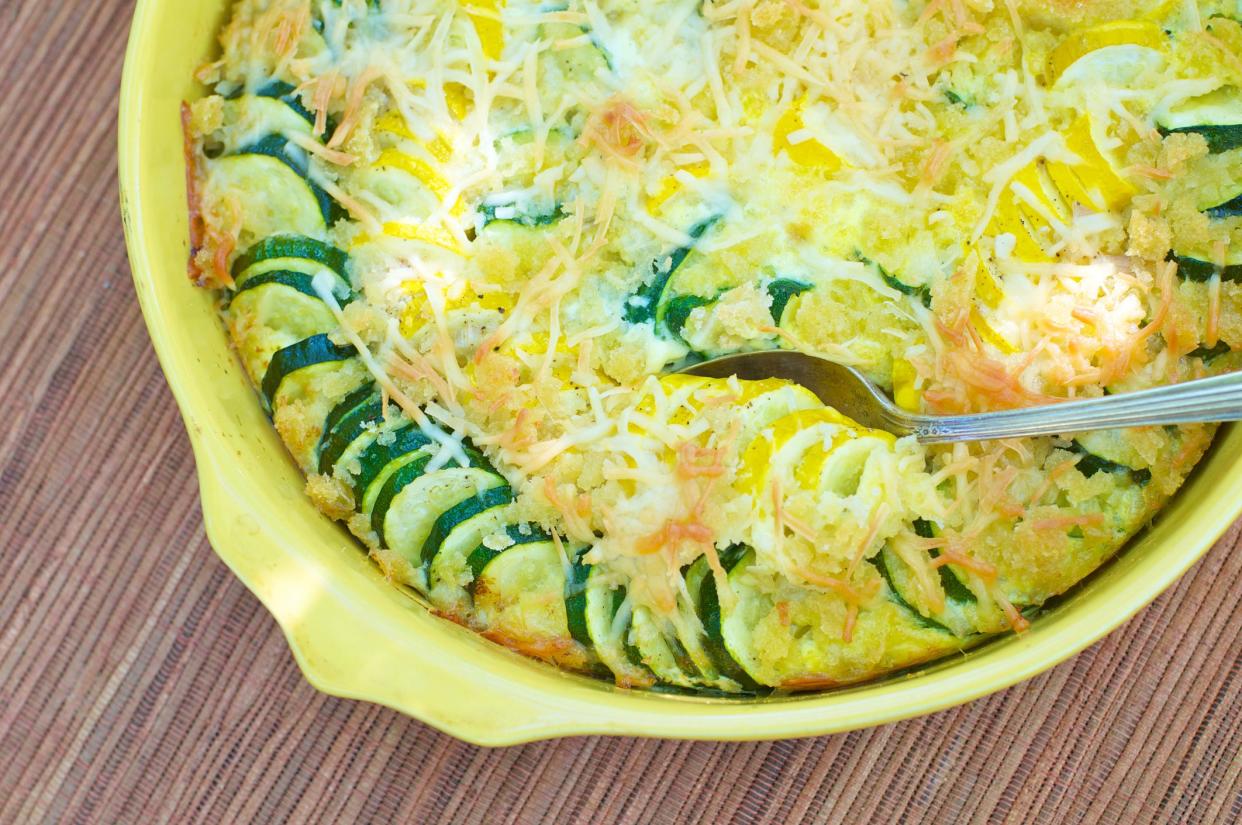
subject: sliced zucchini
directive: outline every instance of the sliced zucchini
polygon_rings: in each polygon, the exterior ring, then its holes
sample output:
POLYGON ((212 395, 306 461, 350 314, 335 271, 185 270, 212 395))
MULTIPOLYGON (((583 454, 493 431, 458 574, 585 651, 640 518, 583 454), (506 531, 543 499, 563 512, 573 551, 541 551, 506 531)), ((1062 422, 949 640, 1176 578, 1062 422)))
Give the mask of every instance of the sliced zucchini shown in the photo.
POLYGON ((229 154, 236 154, 241 147, 252 144, 268 135, 290 136, 297 135, 313 138, 313 114, 309 121, 303 114, 277 96, 242 95, 225 103, 224 127, 219 133, 223 140, 223 152, 229 154))
POLYGON ((888 271, 878 263, 858 253, 857 259, 874 270, 885 284, 891 288, 905 295, 916 298, 927 308, 931 307, 932 298, 930 288, 925 285, 918 285, 908 284, 888 271))
POLYGON ((588 583, 592 566, 583 562, 583 556, 591 549, 590 545, 565 546, 569 564, 565 569, 563 598, 567 630, 570 636, 588 655, 582 670, 597 677, 607 678, 612 675, 611 670, 601 662, 595 652, 589 629, 587 615, 587 595, 588 583))
POLYGON ((908 613, 911 619, 919 626, 947 633, 955 633, 948 626, 926 615, 912 604, 919 601, 917 595, 910 592, 911 588, 917 586, 913 577, 907 574, 903 575, 904 562, 888 547, 868 560, 877 570, 885 583, 887 598, 908 613))
POLYGON ((424 547, 441 516, 469 498, 484 495, 494 488, 508 486, 503 478, 486 468, 450 466, 432 471, 427 470, 427 461, 416 461, 404 466, 389 479, 400 486, 400 490, 389 499, 379 498, 372 513, 372 526, 381 539, 381 543, 409 564, 409 571, 416 581, 410 582, 424 591, 429 589, 422 557, 424 547))
POLYGON ((358 353, 354 347, 337 345, 325 334, 321 333, 304 339, 279 350, 274 354, 261 382, 261 392, 266 408, 270 412, 277 394, 282 384, 290 374, 321 364, 344 361, 353 358, 358 353))
POLYGON ((336 407, 328 417, 318 448, 318 473, 330 473, 344 453, 355 441, 384 420, 384 405, 373 384, 368 384, 352 393, 336 407))
POLYGON ((1225 202, 1209 208, 1203 211, 1214 220, 1222 220, 1228 218, 1242 216, 1242 193, 1225 202))
POLYGON ((336 316, 313 289, 311 276, 304 273, 294 273, 282 270, 252 277, 229 300, 229 311, 235 315, 243 314, 256 320, 265 327, 293 336, 294 340, 332 331, 338 326, 336 316))
POLYGON ((482 555, 488 558, 482 563, 472 584, 475 618, 489 631, 515 643, 517 647, 538 650, 541 645, 552 643, 551 651, 570 640, 563 596, 565 585, 565 565, 557 545, 544 534, 543 539, 514 544, 499 553, 483 547, 482 555))
POLYGON ((1242 147, 1242 90, 1229 86, 1185 102, 1156 118, 1157 126, 1161 134, 1189 133, 1200 134, 1205 138, 1210 153, 1217 154, 1242 147))
POLYGON ((678 295, 667 302, 663 309, 662 319, 664 331, 670 336, 677 339, 690 346, 683 336, 682 331, 691 313, 699 307, 712 306, 718 298, 708 298, 696 295, 678 295))
POLYGON ((568 629, 572 637, 581 644, 589 649, 593 648, 593 642, 589 630, 587 615, 587 586, 591 571, 591 565, 585 563, 582 557, 591 547, 584 546, 570 553, 570 565, 565 580, 564 598, 568 629))
POLYGON ((950 104, 967 109, 971 108, 974 104, 970 101, 952 89, 945 89, 944 94, 945 98, 950 104))
POLYGON ((790 300, 812 289, 812 284, 795 278, 781 277, 768 282, 765 288, 771 298, 770 312, 775 324, 779 326, 790 300))
MULTIPOLYGON (((941 586, 948 600, 966 608, 971 605, 977 604, 978 598, 974 592, 968 585, 963 575, 952 564, 944 564, 937 568, 941 586)), ((933 559, 940 557, 940 550, 932 548, 929 552, 929 556, 933 559)))
POLYGON ((425 568, 429 568, 449 537, 457 529, 488 511, 498 510, 514 501, 513 489, 506 483, 501 483, 460 501, 440 514, 435 520, 422 545, 419 555, 421 565, 425 568))
MULTIPOLYGON (((954 565, 945 564, 937 568, 941 585, 947 598, 961 604, 973 604, 977 602, 977 597, 957 570, 954 565)), ((932 538, 939 534, 935 525, 924 519, 916 519, 913 524, 914 532, 919 536, 925 538, 932 538)), ((932 549, 928 554, 934 559, 940 555, 938 550, 932 549)))
POLYGON ((371 514, 375 500, 387 479, 403 465, 425 454, 433 445, 432 438, 412 422, 393 433, 391 439, 376 438, 358 457, 358 471, 351 474, 352 478, 351 484, 359 511, 365 514, 371 514))
POLYGON ((1199 358, 1206 364, 1210 364, 1217 359, 1232 352, 1232 348, 1225 341, 1218 341, 1213 347, 1201 346, 1188 353, 1186 357, 1193 358, 1199 358))
POLYGON ((689 688, 701 685, 702 676, 695 662, 677 635, 672 625, 642 605, 632 611, 630 636, 634 646, 638 651, 644 663, 656 676, 663 683, 689 688))
POLYGON ((287 268, 302 272, 305 262, 311 262, 334 272, 348 289, 352 292, 348 254, 335 246, 303 235, 282 233, 271 235, 258 242, 237 258, 231 268, 233 279, 240 286, 248 277, 275 269, 287 268))
POLYGON ((548 51, 545 60, 563 76, 567 83, 589 81, 603 72, 613 72, 612 58, 590 26, 569 23, 553 22, 540 24, 537 30, 539 38, 549 42, 568 41, 575 40, 585 34, 589 36, 589 43, 570 48, 548 51))
POLYGON ((664 329, 663 319, 669 297, 665 293, 670 279, 694 249, 697 241, 721 218, 717 215, 708 218, 693 226, 689 232, 691 243, 673 250, 652 263, 650 279, 631 296, 626 301, 623 312, 623 319, 632 324, 655 323, 658 329, 664 329))
POLYGON ((482 511, 461 523, 447 534, 427 566, 425 574, 432 589, 432 596, 439 604, 461 604, 468 599, 467 589, 473 577, 468 561, 473 552, 489 537, 498 534, 513 522, 510 506, 502 504, 482 511))
POLYGON ((704 622, 710 636, 716 636, 718 645, 722 648, 721 654, 737 665, 746 681, 735 677, 739 684, 764 684, 756 675, 758 666, 752 641, 752 629, 767 611, 766 601, 744 583, 743 575, 748 567, 754 563, 755 552, 747 547, 734 561, 729 571, 728 581, 736 601, 730 609, 719 609, 719 618, 710 617, 704 611, 704 622))
POLYGON ((1190 255, 1184 255, 1172 254, 1169 259, 1176 261, 1178 268, 1177 274, 1181 279, 1197 282, 1207 282, 1214 276, 1219 276, 1222 281, 1242 282, 1242 259, 1234 259, 1234 255, 1223 267, 1190 255))
POLYGON ((310 179, 310 159, 307 153, 282 135, 271 134, 239 150, 234 157, 269 157, 285 165, 299 177, 314 199, 326 226, 331 226, 344 215, 340 207, 320 186, 310 179))
POLYGON ((291 232, 307 236, 324 234, 327 224, 319 197, 308 181, 283 160, 261 153, 243 153, 222 157, 208 162, 206 192, 216 191, 239 201, 243 207, 243 228, 258 238, 282 232, 291 232))
POLYGON ((838 595, 793 587, 774 592, 767 577, 754 575, 755 553, 749 550, 730 571, 728 580, 736 602, 722 611, 721 634, 726 651, 754 681, 798 691, 860 681, 884 672, 961 648, 962 639, 942 629, 926 627, 891 599, 881 598, 862 606, 853 618, 852 632, 847 640, 841 617, 849 614, 838 595))
POLYGON ((377 397, 377 390, 374 381, 366 381, 348 394, 333 408, 325 418, 324 431, 325 440, 329 433, 338 427, 341 421, 361 407, 377 397))
POLYGON ((595 565, 588 574, 586 585, 584 615, 591 648, 599 658, 613 673, 620 684, 651 684, 656 678, 643 663, 641 655, 629 642, 632 619, 631 612, 620 613, 626 599, 625 587, 613 587, 608 581, 607 572, 595 565))
MULTIPOLYGON (((250 276, 237 290, 238 294, 249 290, 272 285, 282 287, 280 291, 291 290, 321 301, 319 293, 314 287, 314 275, 308 273, 281 269, 269 271, 250 276)), ((334 296, 342 306, 351 302, 353 298, 352 293, 341 289, 339 284, 333 288, 334 296)))
POLYGON ((402 464, 385 479, 372 504, 370 512, 371 526, 383 545, 395 550, 415 565, 421 565, 420 550, 435 520, 441 513, 473 494, 506 482, 490 469, 472 462, 470 466, 462 467, 452 460, 440 470, 428 471, 434 452, 428 448, 414 458, 402 464))
POLYGON ((295 87, 290 83, 279 80, 272 80, 256 91, 256 97, 278 100, 286 106, 307 123, 313 125, 316 119, 316 115, 305 107, 301 100, 295 93, 295 87))
POLYGON ((547 226, 555 223, 566 217, 561 204, 557 203, 544 208, 538 208, 522 210, 512 204, 481 204, 478 211, 485 226, 498 222, 507 222, 529 227, 547 226))
POLYGON ((1166 134, 1177 133, 1195 133, 1203 135, 1207 142, 1209 152, 1214 154, 1221 153, 1242 147, 1242 124, 1231 124, 1229 125, 1200 125, 1171 129, 1161 129, 1162 133, 1166 134))
MULTIPOLYGON (((756 692, 765 689, 740 666, 727 649, 722 634, 722 615, 721 604, 714 575, 706 558, 701 556, 686 572, 686 584, 705 632, 704 649, 719 673, 735 682, 745 691, 756 692)), ((730 571, 749 549, 741 545, 734 545, 719 552, 721 562, 726 571, 730 571)))
MULTIPOLYGON (((660 317, 664 331, 667 335, 680 341, 695 352, 696 346, 684 337, 683 330, 691 314, 696 308, 713 306, 730 286, 721 283, 722 291, 710 298, 694 294, 681 294, 669 298, 663 307, 663 311, 660 317)), ((781 277, 766 282, 762 288, 767 292, 771 299, 769 311, 775 325, 780 326, 786 309, 792 299, 812 289, 814 285, 798 279, 781 277)), ((697 356, 708 353, 696 352, 697 356)))
POLYGON ((1076 467, 1084 476, 1089 478, 1100 472, 1129 475, 1132 481, 1141 486, 1145 485, 1150 482, 1152 475, 1151 471, 1146 468, 1136 469, 1108 459, 1090 451, 1078 440, 1074 440, 1070 442, 1070 450, 1083 456, 1078 462, 1076 467))
POLYGON ((485 570, 494 560, 514 547, 537 543, 545 543, 552 544, 551 536, 538 526, 526 524, 511 524, 506 527, 505 531, 512 544, 499 549, 492 548, 481 542, 468 555, 466 561, 472 583, 470 589, 473 594, 477 582, 485 570))

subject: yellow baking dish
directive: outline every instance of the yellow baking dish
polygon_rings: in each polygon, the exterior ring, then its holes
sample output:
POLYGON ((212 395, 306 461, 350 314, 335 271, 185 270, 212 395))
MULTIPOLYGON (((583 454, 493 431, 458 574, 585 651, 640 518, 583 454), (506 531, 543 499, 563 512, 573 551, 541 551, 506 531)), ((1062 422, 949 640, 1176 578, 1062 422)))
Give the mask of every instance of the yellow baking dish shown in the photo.
POLYGON ((303 480, 267 421, 226 339, 208 293, 192 287, 186 275, 187 235, 179 104, 199 92, 188 78, 211 54, 227 0, 138 0, 121 94, 119 151, 122 209, 136 289, 162 366, 182 411, 197 459, 207 531, 215 550, 275 616, 308 680, 327 693, 384 703, 471 743, 502 745, 564 735, 597 733, 711 739, 763 739, 823 734, 891 722, 959 704, 1029 678, 1088 646, 1142 608, 1187 569, 1242 511, 1242 429, 1227 427, 1179 495, 1119 557, 1061 599, 1025 633, 992 640, 967 654, 860 686, 798 697, 740 700, 680 697, 622 690, 527 660, 429 613, 417 600, 387 583, 348 534, 318 512, 303 492, 303 480))

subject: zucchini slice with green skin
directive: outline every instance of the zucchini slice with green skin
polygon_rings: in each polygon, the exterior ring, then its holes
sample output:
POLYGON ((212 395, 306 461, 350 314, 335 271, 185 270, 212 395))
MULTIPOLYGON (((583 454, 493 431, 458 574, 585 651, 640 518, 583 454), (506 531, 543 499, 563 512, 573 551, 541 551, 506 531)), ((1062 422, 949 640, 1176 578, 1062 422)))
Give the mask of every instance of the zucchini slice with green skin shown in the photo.
POLYGON ((1125 465, 1105 458, 1090 451, 1078 439, 1070 442, 1070 450, 1082 456, 1075 467, 1085 476, 1089 478, 1100 472, 1104 472, 1129 475, 1132 481, 1141 486, 1145 485, 1151 481, 1152 475, 1151 471, 1145 468, 1137 469, 1125 465))
POLYGON ((812 289, 814 285, 796 278, 780 277, 768 282, 765 288, 771 298, 770 313, 777 327, 781 324, 785 310, 792 299, 812 289))
POLYGON ((243 203, 243 228, 256 236, 262 237, 285 231, 306 235, 320 235, 326 232, 327 224, 319 197, 310 183, 285 161, 264 153, 241 153, 222 157, 208 162, 206 189, 226 192, 243 203))
POLYGON ((974 104, 952 89, 945 89, 944 92, 945 99, 951 104, 966 109, 971 108, 974 104))
POLYGON ((560 203, 554 205, 549 209, 530 212, 524 212, 517 210, 512 204, 488 205, 481 205, 478 210, 484 227, 496 223, 511 223, 528 227, 535 227, 548 226, 556 223, 567 216, 560 203))
POLYGON ((255 92, 256 97, 279 100, 306 122, 313 126, 316 120, 316 115, 304 106, 301 100, 295 93, 295 85, 279 80, 271 80, 255 92))
POLYGON ((1214 220, 1222 220, 1228 218, 1242 216, 1242 194, 1240 194, 1223 203, 1204 210, 1205 214, 1210 218, 1214 220))
POLYGON ((1242 147, 1242 94, 1235 87, 1225 87, 1216 91, 1188 101, 1157 118, 1157 128, 1163 136, 1180 133, 1200 134, 1206 139, 1210 154, 1218 154, 1242 147))
POLYGON ((358 354, 354 346, 341 346, 331 341, 327 334, 318 334, 297 342, 278 351, 274 354, 261 382, 261 392, 267 411, 271 412, 274 400, 285 378, 292 373, 315 365, 351 359, 358 354))
POLYGON ((1210 364, 1218 358, 1231 353, 1232 349, 1229 344, 1223 341, 1218 341, 1213 347, 1201 346, 1187 354, 1186 357, 1191 358, 1199 358, 1206 364, 1210 364))
MULTIPOLYGON (((704 556, 690 566, 685 576, 687 587, 704 628, 705 638, 704 648, 719 673, 735 682, 745 691, 755 693, 768 690, 756 681, 740 666, 727 649, 722 633, 722 610, 714 574, 704 556)), ((719 551, 721 564, 728 573, 749 549, 740 544, 719 551)))
POLYGON ((377 496, 386 480, 403 465, 423 455, 434 446, 433 439, 415 424, 410 423, 396 431, 390 439, 377 438, 358 456, 358 470, 351 473, 351 485, 359 511, 364 514, 370 514, 377 496))
POLYGON ((430 529, 433 520, 439 513, 475 492, 505 482, 496 473, 472 459, 468 467, 463 468, 455 460, 451 460, 442 468, 431 472, 427 469, 434 456, 434 448, 430 445, 387 475, 371 503, 370 516, 372 529, 379 538, 382 546, 389 547, 395 541, 419 545, 408 552, 411 563, 418 563, 417 552, 430 529), (427 518, 426 525, 416 524, 411 531, 398 524, 388 525, 388 515, 395 507, 399 512, 403 498, 407 498, 407 487, 416 500, 412 515, 418 518, 427 518), (436 502, 443 506, 428 518, 426 488, 438 481, 452 481, 451 490, 436 490, 436 502), (444 476, 443 473, 461 470, 475 471, 444 476), (417 536, 416 542, 411 536, 417 536))
POLYGON ((277 268, 281 268, 286 261, 309 261, 330 269, 338 275, 344 284, 352 290, 349 272, 349 257, 346 252, 330 244, 302 235, 282 233, 271 235, 256 243, 234 261, 231 270, 234 281, 240 284, 251 274, 257 274, 260 270, 255 269, 256 265, 268 262, 278 262, 277 268))
MULTIPOLYGON (((300 273, 275 272, 254 277, 228 299, 227 309, 230 315, 236 318, 244 317, 258 323, 245 327, 253 334, 264 328, 281 333, 284 338, 279 339, 269 334, 264 336, 261 343, 277 349, 282 345, 318 334, 331 332, 339 326, 333 311, 313 289, 311 277, 300 273)), ((238 346, 244 357, 250 351, 249 345, 238 346)))
POLYGON ((345 396, 329 413, 325 419, 322 442, 327 439, 330 433, 337 428, 343 419, 379 396, 375 383, 368 381, 356 388, 345 396))
POLYGON ((956 635, 952 629, 933 618, 925 615, 912 604, 905 588, 913 583, 913 579, 908 577, 898 580, 896 570, 902 563, 893 551, 886 547, 868 560, 878 571, 886 586, 887 598, 902 608, 917 625, 925 628, 956 635))
POLYGON ((689 294, 675 296, 665 305, 662 317, 663 327, 669 336, 681 341, 690 346, 683 336, 682 331, 690 315, 695 309, 713 305, 718 299, 689 294))
POLYGON ((860 253, 855 256, 861 262, 875 270, 885 284, 896 291, 908 296, 916 298, 926 307, 930 309, 932 298, 930 289, 926 286, 917 286, 906 283, 888 271, 877 262, 868 258, 860 253))
POLYGON ((716 635, 723 652, 735 663, 748 680, 747 684, 764 684, 755 674, 755 664, 752 659, 752 629, 761 616, 755 612, 756 604, 752 605, 750 595, 742 583, 742 576, 755 559, 755 550, 746 547, 729 568, 728 580, 737 602, 729 611, 718 608, 719 619, 704 617, 704 623, 710 635, 716 635))
POLYGON ((625 587, 612 587, 607 580, 607 574, 599 566, 593 566, 587 576, 584 610, 584 615, 590 647, 621 684, 649 684, 655 682, 655 677, 642 661, 642 657, 629 641, 633 615, 620 616, 620 611, 626 599, 625 587))
POLYGON ((299 177, 314 198, 326 226, 331 226, 344 216, 343 210, 320 186, 310 179, 310 166, 309 157, 305 151, 291 142, 283 135, 271 134, 239 150, 234 157, 270 157, 284 164, 299 177))
POLYGON ((483 491, 461 501, 444 511, 437 517, 421 547, 419 555, 421 565, 425 570, 429 568, 451 534, 465 523, 488 511, 501 508, 513 502, 515 497, 512 489, 506 482, 483 491))
POLYGON ((309 122, 302 113, 277 96, 246 94, 227 100, 224 105, 224 126, 220 134, 224 141, 222 154, 237 154, 241 147, 251 144, 268 135, 279 135, 285 137, 297 135, 313 140, 313 114, 309 122))
POLYGON ((582 557, 591 547, 584 546, 570 553, 570 566, 567 572, 565 583, 564 596, 568 630, 574 639, 589 649, 593 649, 593 641, 590 634, 587 617, 587 586, 592 567, 583 561, 582 557))
POLYGON ((318 447, 318 473, 330 473, 340 459, 354 442, 384 421, 384 403, 372 384, 355 391, 333 410, 326 422, 318 447))
POLYGON ((1172 254, 1169 258, 1177 263, 1178 267, 1177 275, 1182 279, 1195 282, 1206 282, 1215 276, 1219 276, 1221 281, 1242 282, 1242 261, 1231 261, 1222 267, 1210 262, 1187 255, 1180 255, 1172 254))
POLYGON ((1201 134, 1206 140, 1210 154, 1218 154, 1242 147, 1242 124, 1219 125, 1202 125, 1161 130, 1162 134, 1183 133, 1194 133, 1201 134))
MULTIPOLYGON (((429 590, 423 563, 423 551, 441 516, 471 498, 485 495, 497 487, 508 488, 506 480, 488 468, 476 467, 446 467, 432 471, 425 462, 417 461, 403 467, 389 481, 395 481, 417 470, 417 476, 400 486, 400 490, 387 501, 387 507, 382 507, 383 499, 377 500, 374 515, 382 510, 381 530, 375 530, 381 536, 381 544, 408 563, 417 587, 424 591, 429 590)), ((373 528, 378 519, 372 518, 373 528)))
MULTIPOLYGON (((718 301, 723 292, 713 297, 708 297, 692 294, 675 295, 663 305, 659 320, 666 334, 692 347, 682 333, 690 315, 696 308, 712 306, 718 301)), ((812 289, 814 285, 795 278, 780 277, 768 281, 763 287, 771 299, 769 311, 775 325, 779 326, 789 302, 795 297, 812 289)))
POLYGON ((426 566, 425 572, 432 595, 437 604, 463 605, 469 601, 468 588, 474 577, 467 561, 477 548, 489 537, 497 535, 514 521, 511 506, 504 504, 481 511, 459 524, 447 534, 426 566))
POLYGON ((584 562, 582 557, 591 549, 591 545, 564 545, 569 563, 565 569, 563 598, 567 630, 570 637, 590 654, 583 671, 600 678, 608 678, 612 672, 598 659, 588 626, 587 611, 587 589, 592 566, 584 562))
POLYGON ((261 86, 251 94, 247 94, 240 88, 231 94, 225 96, 227 101, 232 102, 260 99, 266 101, 278 102, 284 105, 308 125, 313 125, 316 119, 315 114, 306 108, 299 97, 295 94, 296 88, 293 84, 277 79, 272 79, 261 86))
POLYGON ((504 529, 512 544, 500 549, 494 549, 480 542, 467 557, 467 567, 471 574, 470 591, 474 592, 475 584, 488 566, 501 555, 516 547, 537 543, 545 543, 552 544, 551 536, 538 526, 526 524, 511 524, 504 529))
POLYGON ((485 561, 478 563, 472 553, 472 568, 478 572, 471 586, 475 619, 490 633, 515 642, 517 647, 550 643, 556 646, 574 647, 567 624, 563 594, 565 586, 565 567, 560 548, 545 534, 540 538, 512 545, 499 552, 484 548, 485 561))
POLYGON ((652 262, 650 280, 637 290, 625 303, 622 319, 631 324, 653 323, 662 330, 665 305, 665 292, 671 278, 686 259, 706 232, 719 221, 721 216, 716 215, 699 222, 688 231, 691 242, 652 262))
POLYGON ((645 607, 640 606, 635 608, 631 617, 630 633, 632 642, 646 665, 662 683, 689 688, 697 687, 702 683, 703 675, 673 628, 645 607))
POLYGON ((331 269, 305 259, 275 259, 255 264, 244 272, 242 278, 234 282, 236 293, 251 287, 252 281, 256 287, 269 282, 269 276, 273 276, 279 282, 291 288, 320 300, 327 307, 328 305, 316 284, 318 279, 327 279, 319 282, 325 284, 339 307, 343 307, 354 301, 357 296, 348 283, 331 269))
MULTIPOLYGON (((322 301, 321 297, 314 287, 314 275, 304 272, 277 269, 260 273, 247 278, 237 289, 235 295, 250 290, 274 284, 322 301)), ((353 295, 349 291, 341 290, 338 285, 333 288, 333 295, 342 307, 353 301, 353 295)))
POLYGON ((962 648, 963 639, 945 629, 926 627, 890 598, 875 599, 857 611, 852 637, 845 639, 842 628, 825 624, 825 616, 845 613, 843 601, 835 594, 795 589, 784 595, 771 593, 764 584, 767 573, 751 573, 757 562, 754 550, 748 550, 729 572, 728 580, 736 602, 723 609, 720 634, 729 655, 755 682, 798 690, 858 681, 917 661, 923 661, 962 648), (764 637, 771 633, 781 602, 787 602, 789 619, 780 621, 798 642, 771 647, 764 637))
MULTIPOLYGON (((593 77, 601 71, 614 72, 613 58, 590 26, 564 22, 540 23, 536 30, 538 37, 547 42, 569 41, 584 35, 588 36, 589 44, 549 52, 546 59, 553 61, 561 74, 568 78, 581 77, 593 77)), ((562 4, 548 4, 545 8, 554 8, 562 4)))
MULTIPOLYGON (((969 587, 961 576, 953 569, 953 565, 946 564, 937 568, 941 585, 947 598, 962 604, 973 604, 977 602, 977 596, 969 587)), ((924 519, 916 519, 913 523, 914 533, 923 538, 933 538, 937 536, 937 529, 933 523, 924 519)), ((938 550, 932 549, 928 554, 934 559, 940 555, 938 550)))

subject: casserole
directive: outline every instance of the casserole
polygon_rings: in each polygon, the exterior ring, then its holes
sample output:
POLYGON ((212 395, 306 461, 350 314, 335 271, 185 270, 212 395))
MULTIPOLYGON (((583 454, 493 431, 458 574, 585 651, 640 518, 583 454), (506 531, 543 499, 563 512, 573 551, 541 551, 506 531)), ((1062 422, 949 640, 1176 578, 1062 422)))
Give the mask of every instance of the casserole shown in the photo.
POLYGON ((121 105, 121 157, 123 209, 137 289, 165 370, 183 410, 198 459, 207 529, 217 551, 276 615, 310 681, 328 692, 386 703, 470 741, 494 745, 576 733, 611 733, 723 739, 766 738, 834 732, 930 712, 1015 683, 1078 651, 1130 616, 1185 570, 1238 513, 1232 499, 1242 438, 1228 427, 1181 493, 1119 558, 1064 597, 1023 636, 994 640, 963 656, 857 687, 815 696, 738 701, 631 693, 525 661, 433 616, 387 583, 340 530, 327 522, 302 495, 301 479, 266 422, 215 318, 208 295, 196 292, 183 275, 186 254, 178 106, 198 93, 186 79, 209 55, 226 3, 169 4, 143 1, 136 12, 121 105))

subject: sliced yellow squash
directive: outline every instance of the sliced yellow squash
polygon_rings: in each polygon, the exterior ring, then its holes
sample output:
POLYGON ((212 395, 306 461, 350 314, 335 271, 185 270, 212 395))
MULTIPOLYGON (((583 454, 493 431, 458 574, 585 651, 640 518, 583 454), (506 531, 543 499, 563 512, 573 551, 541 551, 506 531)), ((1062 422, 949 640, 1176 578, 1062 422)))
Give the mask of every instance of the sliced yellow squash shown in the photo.
POLYGON ((1051 86, 1061 79, 1072 66, 1085 57, 1105 49, 1120 48, 1149 50, 1157 55, 1163 50, 1167 43, 1167 35, 1158 24, 1144 20, 1119 20, 1105 23, 1075 32, 1066 37, 1049 54, 1046 69, 1047 83, 1051 86))

